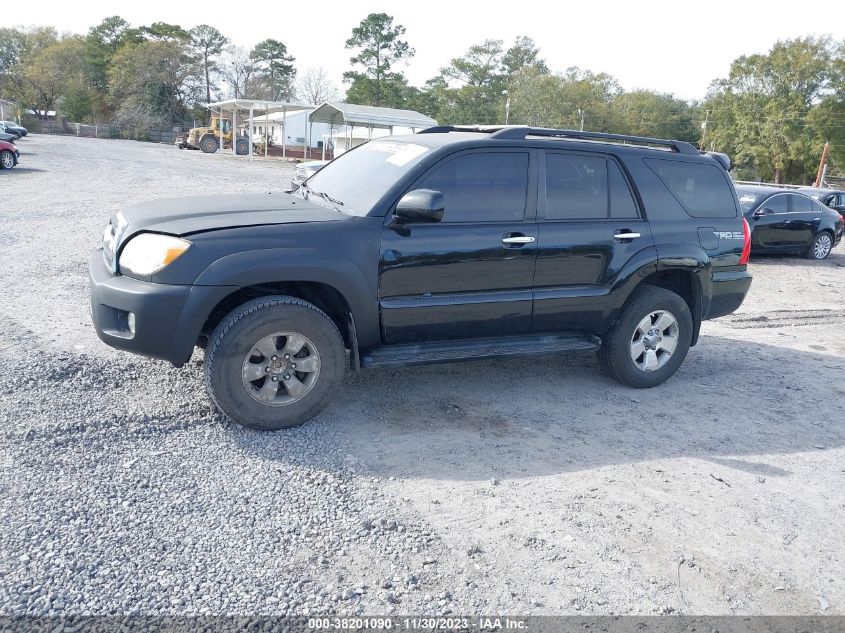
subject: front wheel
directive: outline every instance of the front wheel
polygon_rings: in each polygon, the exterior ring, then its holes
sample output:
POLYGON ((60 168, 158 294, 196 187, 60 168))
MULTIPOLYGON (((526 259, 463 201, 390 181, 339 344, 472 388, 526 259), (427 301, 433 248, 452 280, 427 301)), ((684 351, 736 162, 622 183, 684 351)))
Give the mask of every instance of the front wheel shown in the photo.
POLYGON ((660 287, 648 287, 641 290, 626 304, 619 319, 604 341, 598 353, 600 365, 605 372, 624 384, 637 388, 649 388, 663 383, 677 371, 687 354, 692 340, 693 320, 689 307, 684 299, 675 293, 660 287))
POLYGON ((15 163, 14 157, 11 151, 7 150, 2 150, 4 151, 0 151, 0 166, 4 169, 11 169, 14 167, 15 163))
POLYGON ((202 139, 200 143, 200 149, 205 153, 213 153, 217 151, 219 146, 218 142, 216 138, 212 136, 207 137, 202 139))
POLYGON ((205 375, 207 388, 214 402, 230 419, 246 427, 262 430, 276 430, 300 425, 314 416, 328 404, 343 379, 346 363, 346 353, 342 338, 333 321, 317 307, 300 299, 284 296, 268 296, 251 301, 236 309, 221 321, 210 337, 206 348, 205 375))
POLYGON ((816 260, 822 260, 828 257, 832 249, 833 244, 833 240, 831 236, 828 232, 824 231, 817 234, 814 238, 806 254, 808 258, 816 260))

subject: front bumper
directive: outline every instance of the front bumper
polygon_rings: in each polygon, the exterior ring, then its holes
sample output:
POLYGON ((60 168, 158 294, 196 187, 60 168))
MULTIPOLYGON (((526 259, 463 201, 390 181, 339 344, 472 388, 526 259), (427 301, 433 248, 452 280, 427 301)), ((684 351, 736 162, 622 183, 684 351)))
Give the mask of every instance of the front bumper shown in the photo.
POLYGON ((120 275, 113 275, 106 267, 100 248, 90 255, 89 264, 90 298, 92 318, 98 337, 112 347, 155 358, 166 360, 178 366, 187 361, 191 355, 207 319, 214 307, 238 287, 220 286, 169 285, 147 282, 120 275), (134 333, 130 328, 130 312, 134 317, 134 333))

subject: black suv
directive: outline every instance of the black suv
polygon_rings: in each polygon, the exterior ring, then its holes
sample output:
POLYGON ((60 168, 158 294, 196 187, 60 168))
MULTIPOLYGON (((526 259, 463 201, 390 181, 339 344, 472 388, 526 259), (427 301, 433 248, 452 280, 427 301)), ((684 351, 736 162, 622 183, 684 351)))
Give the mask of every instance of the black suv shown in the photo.
POLYGON ((294 193, 217 196, 145 203, 115 214, 106 229, 103 245, 90 259, 92 313, 99 338, 115 347, 183 364, 196 346, 205 347, 205 376, 210 396, 226 415, 249 428, 276 429, 301 424, 321 410, 338 389, 346 370, 579 350, 596 350, 602 371, 632 387, 655 387, 673 375, 698 337, 701 321, 728 314, 741 305, 752 280, 746 269, 751 237, 727 171, 731 164, 725 155, 702 153, 685 142, 530 127, 440 127, 412 135, 377 139, 339 156, 294 193))

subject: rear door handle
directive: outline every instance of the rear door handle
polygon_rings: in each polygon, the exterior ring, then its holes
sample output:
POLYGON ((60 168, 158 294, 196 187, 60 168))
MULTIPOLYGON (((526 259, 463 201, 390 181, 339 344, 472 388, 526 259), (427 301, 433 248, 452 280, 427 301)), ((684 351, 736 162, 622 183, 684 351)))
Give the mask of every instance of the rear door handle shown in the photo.
POLYGON ((527 236, 518 234, 516 235, 512 235, 506 236, 502 238, 502 243, 506 245, 519 245, 519 246, 532 243, 536 241, 536 238, 532 236, 527 236))
POLYGON ((625 231, 614 234, 614 240, 627 240, 640 238, 642 234, 635 232, 631 232, 625 231))

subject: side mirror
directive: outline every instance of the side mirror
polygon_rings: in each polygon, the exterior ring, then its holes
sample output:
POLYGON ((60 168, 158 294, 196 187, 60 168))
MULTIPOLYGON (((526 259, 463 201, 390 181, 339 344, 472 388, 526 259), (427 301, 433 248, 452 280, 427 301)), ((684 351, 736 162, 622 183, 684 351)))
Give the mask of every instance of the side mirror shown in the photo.
POLYGON ((756 210, 753 215, 754 218, 760 218, 766 215, 769 215, 774 213, 771 209, 763 207, 756 210))
POLYGON ((407 193, 401 198, 394 212, 395 217, 405 222, 412 223, 434 223, 442 220, 445 206, 444 195, 439 191, 428 189, 419 189, 407 193))

